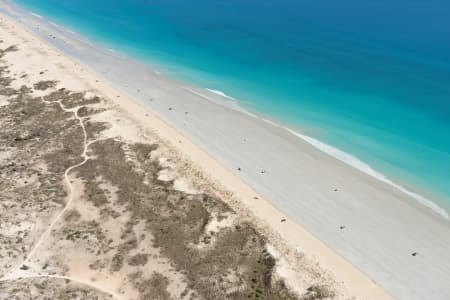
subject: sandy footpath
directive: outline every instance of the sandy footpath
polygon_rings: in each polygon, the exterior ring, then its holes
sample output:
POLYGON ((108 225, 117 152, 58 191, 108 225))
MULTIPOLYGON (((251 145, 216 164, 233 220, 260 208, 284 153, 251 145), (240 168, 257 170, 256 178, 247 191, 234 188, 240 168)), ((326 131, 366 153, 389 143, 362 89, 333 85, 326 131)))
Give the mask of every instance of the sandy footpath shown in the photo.
POLYGON ((270 299, 315 299, 322 298, 347 299, 352 298, 346 287, 312 259, 289 250, 283 241, 257 221, 233 194, 212 181, 151 127, 135 121, 140 112, 122 109, 125 102, 115 100, 119 94, 111 94, 109 89, 98 89, 92 85, 91 78, 77 75, 78 66, 24 32, 14 23, 0 17, 0 93, 2 101, 0 124, 0 184, 2 213, 0 217, 0 298, 100 299, 111 296, 115 299, 257 299, 263 297, 270 299))
POLYGON ((285 246, 282 251, 303 254, 317 262, 347 286, 353 295, 367 299, 388 299, 390 294, 399 299, 448 299, 450 295, 450 230, 448 223, 400 192, 324 154, 285 131, 246 114, 214 102, 223 100, 204 90, 193 87, 182 86, 178 83, 164 78, 146 67, 80 41, 67 32, 16 10, 12 13, 40 38, 33 36, 16 23, 7 19, 17 34, 37 43, 42 43, 50 63, 64 65, 83 81, 111 99, 140 125, 155 132, 178 149, 182 154, 219 185, 234 194, 233 205, 247 210, 272 239, 285 246))

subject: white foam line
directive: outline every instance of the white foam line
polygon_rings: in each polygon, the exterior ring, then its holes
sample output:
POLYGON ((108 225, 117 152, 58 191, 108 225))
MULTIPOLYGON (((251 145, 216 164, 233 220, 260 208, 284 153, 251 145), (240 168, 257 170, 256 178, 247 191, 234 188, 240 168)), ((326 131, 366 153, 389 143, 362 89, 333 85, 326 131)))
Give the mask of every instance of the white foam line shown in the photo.
MULTIPOLYGON (((371 167, 354 156, 339 149, 308 136, 299 133, 289 128, 280 125, 270 120, 262 118, 243 109, 231 108, 242 112, 253 117, 258 118, 274 126, 285 130, 297 137, 305 141, 317 149, 346 164, 374 178, 391 186, 418 201, 419 203, 432 210, 447 220, 450 220, 450 218, 447 211, 432 201, 416 193, 410 191, 398 184, 397 184, 389 179, 383 174, 376 171, 371 167)), ((180 87, 188 91, 213 102, 218 103, 210 98, 191 89, 184 87, 180 87)), ((222 92, 209 89, 206 90, 227 98, 233 99, 222 92)), ((237 103, 236 107, 240 107, 237 103)))
MULTIPOLYGON (((275 123, 267 119, 263 119, 256 115, 244 109, 237 103, 233 102, 233 104, 230 108, 255 118, 261 119, 270 124, 288 131, 295 136, 305 141, 319 150, 345 163, 350 166, 367 174, 385 183, 390 185, 400 191, 413 198, 423 205, 429 208, 446 219, 446 220, 450 220, 448 213, 442 208, 432 201, 416 193, 410 191, 400 185, 395 183, 382 174, 376 171, 371 167, 357 158, 339 149, 315 139, 297 132, 288 128, 275 123)), ((181 88, 203 98, 218 104, 222 104, 205 95, 183 86, 178 86, 181 88)), ((224 92, 217 90, 205 88, 208 91, 228 99, 236 101, 236 99, 225 94, 224 92)), ((77 41, 87 44, 92 47, 94 46, 89 42, 79 39, 77 41)), ((39 19, 43 19, 43 17, 34 13, 30 13, 39 19)), ((110 52, 115 52, 111 49, 106 49, 110 52)))
POLYGON ((30 14, 40 19, 43 19, 43 16, 40 15, 32 12, 30 14))
POLYGON ((391 186, 413 198, 423 205, 427 207, 446 219, 450 220, 448 213, 442 208, 432 201, 420 195, 410 191, 398 184, 397 184, 389 179, 384 175, 376 171, 368 165, 352 155, 337 148, 305 135, 299 133, 291 129, 279 125, 267 119, 262 119, 266 122, 272 125, 286 130, 295 136, 305 141, 316 148, 325 153, 370 176, 391 186))
POLYGON ((59 25, 51 21, 47 21, 50 22, 48 23, 59 29, 61 27, 59 25))
MULTIPOLYGON (((205 95, 195 91, 189 88, 182 86, 178 86, 181 88, 192 93, 205 99, 215 103, 221 105, 228 107, 236 111, 238 111, 254 118, 259 118, 258 116, 244 109, 235 102, 236 101, 230 102, 233 104, 231 105, 226 105, 225 103, 221 103, 205 95)), ((225 97, 231 99, 233 98, 227 97, 225 97)))
POLYGON ((232 97, 227 95, 223 92, 218 90, 215 90, 207 88, 205 89, 207 90, 218 95, 223 97, 226 98, 234 100, 236 100, 236 99, 232 97))

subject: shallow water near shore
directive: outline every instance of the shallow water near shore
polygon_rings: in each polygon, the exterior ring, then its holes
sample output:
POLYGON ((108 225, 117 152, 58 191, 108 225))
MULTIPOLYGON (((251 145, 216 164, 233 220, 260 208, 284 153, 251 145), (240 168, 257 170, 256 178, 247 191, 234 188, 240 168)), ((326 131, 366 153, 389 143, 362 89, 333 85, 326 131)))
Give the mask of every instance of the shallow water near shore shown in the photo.
MULTIPOLYGON (((54 55, 64 61, 65 68, 82 81, 88 81, 93 90, 105 90, 114 103, 138 109, 141 116, 136 121, 159 132, 163 126, 161 137, 170 139, 171 145, 179 145, 182 153, 195 160, 198 156, 197 151, 204 154, 197 161, 204 170, 211 171, 211 176, 240 198, 259 219, 268 221, 271 228, 278 228, 281 235, 290 234, 286 241, 297 241, 298 249, 307 248, 304 252, 321 258, 338 255, 369 276, 368 280, 380 286, 397 299, 448 299, 450 295, 449 279, 450 273, 450 226, 448 221, 437 216, 403 193, 315 149, 322 147, 347 161, 354 158, 325 144, 310 147, 319 141, 311 138, 317 128, 306 127, 308 135, 296 137, 292 134, 304 133, 306 130, 289 131, 283 122, 261 113, 265 121, 255 117, 247 106, 236 106, 243 101, 221 97, 217 88, 206 89, 199 87, 212 85, 190 84, 170 76, 162 64, 157 66, 150 61, 150 66, 124 55, 123 51, 86 34, 78 35, 71 32, 78 31, 76 26, 61 26, 62 22, 34 10, 34 16, 29 11, 1 4, 1 10, 14 19, 8 27, 12 34, 20 35, 21 27, 32 33, 22 44, 36 47, 40 54, 57 49, 54 55), (305 241, 302 227, 324 244, 330 251, 320 251, 305 241), (267 206, 278 208, 267 213, 267 206), (296 225, 302 230, 288 230, 296 225), (413 258, 414 251, 420 254, 413 258), (196 149, 193 154, 189 147, 196 149)), ((48 63, 35 65, 34 75, 39 78, 57 66, 59 59, 49 57, 48 63)), ((347 273, 337 264, 329 268, 338 274, 347 273)), ((348 282, 354 282, 357 290, 362 286, 353 280, 358 276, 353 276, 348 282)))
POLYGON ((436 201, 444 208, 450 206, 448 181, 450 166, 450 104, 450 42, 444 37, 449 35, 450 25, 444 14, 446 3, 435 0, 424 6, 419 3, 408 3, 408 9, 404 8, 404 0, 362 5, 355 1, 346 1, 335 4, 324 1, 284 1, 275 5, 263 2, 203 1, 182 4, 177 1, 132 1, 116 0, 106 5, 98 1, 76 1, 64 2, 53 0, 38 1, 21 0, 16 2, 33 11, 120 52, 150 63, 168 75, 211 89, 225 93, 249 110, 345 151, 356 157, 398 184, 436 201))

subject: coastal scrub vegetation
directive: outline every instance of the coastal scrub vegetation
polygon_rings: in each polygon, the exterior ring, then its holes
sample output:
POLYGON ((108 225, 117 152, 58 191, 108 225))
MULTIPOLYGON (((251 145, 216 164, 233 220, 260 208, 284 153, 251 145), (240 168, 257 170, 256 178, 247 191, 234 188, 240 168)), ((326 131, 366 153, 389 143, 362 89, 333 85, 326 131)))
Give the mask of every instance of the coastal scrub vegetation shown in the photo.
MULTIPOLYGON (((22 299, 26 298, 41 299, 109 299, 113 294, 101 289, 92 278, 109 276, 120 279, 119 293, 130 290, 136 299, 303 299, 308 300, 334 297, 333 291, 326 286, 313 285, 302 295, 295 295, 275 273, 276 261, 267 248, 267 240, 250 223, 238 220, 217 230, 208 230, 210 222, 231 217, 235 212, 217 196, 206 193, 189 193, 176 189, 173 180, 159 180, 159 174, 165 168, 151 155, 161 147, 158 143, 131 143, 111 137, 102 137, 102 132, 111 126, 106 122, 95 121, 94 116, 107 110, 98 106, 105 101, 98 96, 88 97, 86 92, 76 92, 57 87, 59 83, 53 80, 45 80, 15 88, 10 84, 18 78, 10 73, 4 60, 0 71, 0 94, 8 103, 0 107, 0 189, 2 193, 0 223, 11 231, 0 233, 0 278, 18 266, 30 273, 29 278, 0 279, 0 298, 22 299), (71 274, 83 264, 91 286, 70 279, 71 274), (42 244, 42 250, 29 259, 27 264, 22 263, 42 235, 50 241, 42 244), (60 211, 64 213, 46 237, 43 233, 60 211), (71 194, 63 179, 66 175, 70 177, 70 183, 77 193, 71 194), (48 93, 42 97, 33 96, 35 90, 48 93), (84 162, 82 154, 86 145, 88 158, 84 162), (181 290, 175 295, 174 281, 181 290), (84 134, 89 145, 83 144, 84 134), (68 204, 68 197, 74 201, 68 204)), ((0 58, 19 48, 10 46, 0 51, 0 58)))

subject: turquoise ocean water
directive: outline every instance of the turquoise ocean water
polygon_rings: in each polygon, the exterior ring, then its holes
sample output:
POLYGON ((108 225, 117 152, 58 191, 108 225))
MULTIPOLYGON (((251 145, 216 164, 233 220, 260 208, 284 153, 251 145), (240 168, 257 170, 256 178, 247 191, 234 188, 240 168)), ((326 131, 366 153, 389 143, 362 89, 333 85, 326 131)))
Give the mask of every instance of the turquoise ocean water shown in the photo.
POLYGON ((450 205, 450 1, 382 0, 378 1, 284 0, 277 1, 233 0, 109 0, 18 0, 14 2, 34 12, 72 29, 103 45, 120 51, 157 67, 170 76, 207 88, 220 91, 234 98, 248 109, 351 154, 395 182, 413 191, 432 199, 448 209, 450 205))

